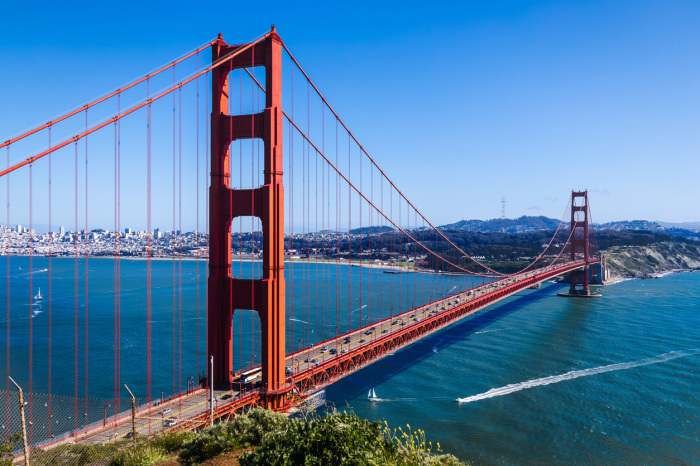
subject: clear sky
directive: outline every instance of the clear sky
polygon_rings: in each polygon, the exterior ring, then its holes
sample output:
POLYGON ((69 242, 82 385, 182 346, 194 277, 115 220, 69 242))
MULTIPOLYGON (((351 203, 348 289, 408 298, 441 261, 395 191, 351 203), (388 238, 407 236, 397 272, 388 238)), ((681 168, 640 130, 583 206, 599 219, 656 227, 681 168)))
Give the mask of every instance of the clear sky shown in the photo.
POLYGON ((694 0, 382 2, 173 2, 4 2, 0 41, 0 139, 6 139, 122 85, 222 33, 229 43, 248 42, 276 24, 280 35, 361 142, 408 197, 437 225, 467 218, 493 218, 501 216, 501 198, 506 198, 506 216, 541 215, 559 218, 571 189, 589 189, 594 221, 645 219, 675 222, 700 221, 700 2, 694 0))

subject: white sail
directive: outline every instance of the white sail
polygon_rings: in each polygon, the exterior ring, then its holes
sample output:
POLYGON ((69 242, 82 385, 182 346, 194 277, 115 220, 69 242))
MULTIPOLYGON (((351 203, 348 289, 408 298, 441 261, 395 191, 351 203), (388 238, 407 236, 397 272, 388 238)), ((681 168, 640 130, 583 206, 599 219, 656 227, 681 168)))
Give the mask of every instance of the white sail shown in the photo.
POLYGON ((41 296, 41 292, 39 287, 37 295, 33 298, 37 300, 41 300, 44 298, 41 296))
POLYGON ((375 391, 373 387, 372 389, 372 398, 376 398, 377 397, 375 391))

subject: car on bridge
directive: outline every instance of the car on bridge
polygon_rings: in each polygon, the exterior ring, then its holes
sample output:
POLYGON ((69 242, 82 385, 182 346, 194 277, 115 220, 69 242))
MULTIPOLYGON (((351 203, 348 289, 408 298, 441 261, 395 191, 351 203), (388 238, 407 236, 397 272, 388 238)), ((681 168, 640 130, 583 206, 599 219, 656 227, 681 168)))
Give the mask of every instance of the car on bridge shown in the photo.
POLYGON ((163 426, 168 427, 172 427, 178 424, 178 419, 175 417, 170 417, 164 421, 163 422, 163 426))
POLYGON ((163 415, 169 414, 172 411, 171 408, 166 408, 162 410, 161 413, 163 415))
POLYGON ((322 355, 324 353, 327 353, 329 351, 328 347, 324 346, 321 351, 322 355))

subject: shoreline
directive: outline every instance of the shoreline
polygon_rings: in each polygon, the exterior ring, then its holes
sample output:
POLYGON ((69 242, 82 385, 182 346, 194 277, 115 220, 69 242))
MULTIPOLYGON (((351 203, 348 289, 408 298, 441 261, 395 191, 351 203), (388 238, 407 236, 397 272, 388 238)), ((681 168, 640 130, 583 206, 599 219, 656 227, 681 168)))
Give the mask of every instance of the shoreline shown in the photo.
POLYGON ((665 277, 681 273, 689 273, 696 272, 700 271, 700 270, 696 269, 678 269, 676 268, 653 273, 646 275, 638 277, 627 277, 617 276, 603 283, 603 286, 608 286, 619 283, 632 280, 639 280, 656 279, 665 277))
MULTIPOLYGON (((388 270, 397 273, 425 273, 445 275, 463 275, 458 273, 444 272, 429 269, 424 269, 416 267, 410 268, 388 264, 354 260, 350 261, 344 259, 340 260, 314 259, 284 259, 286 264, 298 263, 303 264, 331 264, 372 269, 388 270)), ((641 280, 662 278, 673 274, 700 271, 700 268, 674 268, 637 276, 624 276, 616 275, 603 282, 601 286, 608 286, 631 280, 641 280)), ((209 257, 185 256, 156 256, 149 259, 156 261, 199 261, 208 262, 209 257)), ((135 261, 145 261, 150 258, 139 256, 113 256, 103 255, 95 256, 87 255, 89 259, 113 260, 115 259, 135 261)), ((248 255, 232 258, 232 263, 243 262, 257 263, 262 262, 262 258, 252 257, 248 255)), ((75 259, 75 256, 59 256, 50 258, 57 259, 75 259)), ((29 257, 29 255, 10 254, 10 257, 29 257)), ((49 258, 43 255, 33 255, 34 259, 49 258)), ((77 257, 85 258, 84 254, 77 257)), ((4 253, 2 256, 7 257, 4 253)))
MULTIPOLYGON (((449 274, 428 269, 414 268, 406 268, 399 266, 362 261, 358 261, 317 259, 284 259, 285 264, 302 263, 311 263, 344 265, 374 269, 393 270, 399 273, 426 273, 449 274)), ((179 260, 188 261, 196 261, 198 260, 208 262, 209 257, 181 256, 156 256, 149 259, 156 261, 175 261, 179 260)), ((114 259, 138 261, 145 261, 150 258, 140 256, 117 256, 101 255, 97 256, 87 255, 88 259, 114 260, 114 259)), ((233 257, 232 264, 240 262, 248 262, 255 263, 262 262, 262 258, 255 258, 248 256, 243 256, 239 258, 233 257)), ((55 259, 75 259, 75 256, 58 256, 50 258, 55 259)), ((34 259, 41 258, 49 258, 43 255, 33 255, 34 259)), ((29 257, 29 255, 19 255, 13 254, 9 257, 29 257)), ((79 255, 79 260, 86 257, 83 255, 79 255)), ((7 257, 7 255, 2 255, 2 257, 7 257)))

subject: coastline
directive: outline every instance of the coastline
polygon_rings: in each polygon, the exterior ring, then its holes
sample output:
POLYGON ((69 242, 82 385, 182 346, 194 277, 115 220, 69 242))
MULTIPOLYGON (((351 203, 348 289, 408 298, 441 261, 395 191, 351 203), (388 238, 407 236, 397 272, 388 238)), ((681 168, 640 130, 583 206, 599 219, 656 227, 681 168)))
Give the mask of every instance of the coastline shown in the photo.
POLYGON ((675 274, 684 273, 689 273, 696 272, 700 271, 700 270, 691 268, 684 269, 680 268, 674 268, 676 269, 671 269, 652 273, 644 276, 635 277, 631 277, 615 276, 608 280, 603 283, 604 286, 608 286, 627 281, 633 280, 637 280, 656 279, 661 278, 675 274))
MULTIPOLYGON (((375 269, 393 270, 399 273, 441 273, 441 272, 429 269, 423 269, 415 267, 409 268, 393 265, 363 261, 359 261, 316 259, 291 259, 287 258, 284 262, 287 264, 296 263, 319 263, 343 265, 375 269)), ((184 256, 156 256, 150 258, 150 260, 157 261, 198 261, 208 262, 208 257, 184 256)), ((113 260, 115 259, 135 261, 144 261, 149 259, 148 257, 139 256, 87 255, 88 259, 113 260)), ((240 256, 240 258, 234 256, 231 263, 245 262, 249 262, 253 263, 262 262, 262 258, 247 256, 240 256)), ((54 259, 74 259, 75 256, 66 256, 51 257, 54 259)), ((11 254, 10 257, 29 257, 29 255, 21 254, 11 254)), ((45 255, 33 255, 34 258, 47 258, 45 255)), ((80 260, 86 257, 83 255, 79 255, 80 260)))

